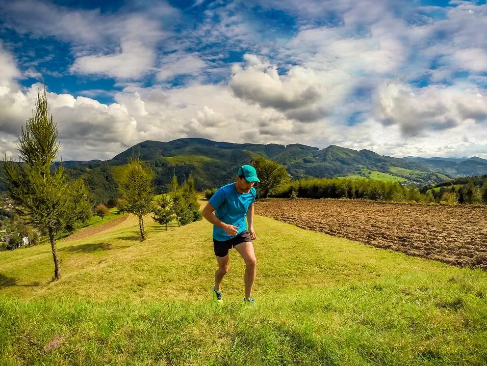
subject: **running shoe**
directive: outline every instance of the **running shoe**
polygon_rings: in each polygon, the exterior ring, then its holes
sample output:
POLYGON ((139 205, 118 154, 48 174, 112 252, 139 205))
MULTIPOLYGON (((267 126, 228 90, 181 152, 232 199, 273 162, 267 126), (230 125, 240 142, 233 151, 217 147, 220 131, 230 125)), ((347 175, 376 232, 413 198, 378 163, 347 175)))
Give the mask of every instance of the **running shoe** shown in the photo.
POLYGON ((245 298, 244 296, 244 303, 246 304, 255 305, 255 300, 251 297, 245 298))
POLYGON ((213 295, 213 299, 220 303, 224 302, 223 301, 222 298, 222 291, 217 291, 213 285, 211 289, 213 295))

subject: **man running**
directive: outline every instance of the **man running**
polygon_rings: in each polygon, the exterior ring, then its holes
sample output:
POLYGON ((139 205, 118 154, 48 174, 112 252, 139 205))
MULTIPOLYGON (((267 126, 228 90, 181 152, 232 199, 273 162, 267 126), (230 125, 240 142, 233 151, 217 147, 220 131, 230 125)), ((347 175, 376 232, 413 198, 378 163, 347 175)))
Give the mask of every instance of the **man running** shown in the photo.
POLYGON ((218 264, 218 268, 215 273, 215 284, 212 288, 213 294, 217 301, 222 302, 221 282, 229 268, 229 250, 234 247, 244 259, 246 266, 244 278, 245 288, 244 302, 254 304, 251 293, 256 274, 256 259, 252 242, 257 238, 253 227, 254 209, 254 204, 256 196, 256 191, 254 187, 255 182, 259 182, 255 168, 249 165, 244 165, 239 168, 235 182, 219 188, 202 211, 203 217, 214 225, 213 232, 214 250, 218 264))

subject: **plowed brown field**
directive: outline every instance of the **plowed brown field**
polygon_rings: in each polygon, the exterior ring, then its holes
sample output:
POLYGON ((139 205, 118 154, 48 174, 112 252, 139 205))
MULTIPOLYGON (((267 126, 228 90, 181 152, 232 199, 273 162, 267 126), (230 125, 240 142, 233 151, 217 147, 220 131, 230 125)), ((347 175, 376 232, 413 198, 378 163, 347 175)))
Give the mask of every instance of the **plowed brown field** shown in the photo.
POLYGON ((256 214, 266 216, 304 228, 369 244, 381 248, 385 248, 461 266, 479 267, 487 271, 487 206, 446 206, 373 202, 356 200, 328 200, 294 199, 296 200, 270 200, 257 202, 256 214))

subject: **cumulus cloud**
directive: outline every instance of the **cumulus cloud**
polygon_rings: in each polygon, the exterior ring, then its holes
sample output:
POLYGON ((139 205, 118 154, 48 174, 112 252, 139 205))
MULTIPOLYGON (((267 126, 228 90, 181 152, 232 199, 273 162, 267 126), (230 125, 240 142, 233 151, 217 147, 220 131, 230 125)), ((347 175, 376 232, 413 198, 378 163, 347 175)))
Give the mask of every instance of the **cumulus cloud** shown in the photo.
POLYGON ((444 88, 432 86, 421 89, 414 89, 404 85, 391 83, 383 87, 379 94, 375 114, 376 118, 385 126, 397 124, 400 128, 403 135, 408 136, 417 136, 426 130, 444 130, 456 127, 470 119, 478 123, 484 123, 487 117, 487 101, 481 94, 472 94, 452 88, 444 88))
MULTIPOLYGON (((463 155, 486 148, 485 122, 487 115, 484 84, 487 61, 487 6, 470 2, 452 3, 446 8, 424 7, 398 0, 371 1, 331 0, 314 1, 276 0, 217 3, 205 2, 201 17, 179 35, 172 32, 170 24, 180 13, 162 2, 149 10, 134 3, 135 12, 102 13, 98 10, 69 9, 46 2, 20 0, 0 3, 0 14, 4 26, 33 37, 52 37, 69 43, 74 60, 69 69, 73 73, 114 78, 116 90, 102 91, 96 89, 79 92, 84 97, 49 93, 52 111, 59 124, 63 153, 72 158, 110 157, 130 145, 146 139, 165 141, 181 137, 203 137, 234 142, 275 143, 301 143, 322 147, 331 143, 356 149, 366 148, 390 155, 451 155, 455 146, 463 155), (290 31, 272 30, 250 13, 256 4, 264 16, 267 9, 280 9, 294 17, 290 31), (192 75, 174 88, 168 81, 180 75, 192 75), (113 97, 114 103, 104 104, 94 100, 100 96, 113 97), (235 54, 245 53, 243 63, 235 63, 235 54), (149 80, 163 83, 146 87, 149 80), (413 85, 425 84, 430 86, 420 88, 413 85)), ((0 46, 0 110, 0 134, 3 152, 30 115, 37 86, 23 88, 14 80, 24 77, 38 77, 35 61, 17 66, 12 56, 0 46)), ((44 76, 57 71, 38 68, 44 76)))
POLYGON ((13 79, 19 77, 20 73, 17 67, 14 59, 12 55, 4 49, 1 40, 0 42, 0 86, 6 86, 11 83, 13 79))
POLYGON ((277 67, 259 59, 254 55, 244 55, 247 62, 247 67, 243 68, 238 65, 234 66, 232 78, 229 85, 235 95, 245 101, 256 104, 264 108, 273 108, 279 111, 287 113, 290 118, 295 118, 305 122, 314 121, 323 117, 326 115, 326 109, 322 107, 316 107, 314 104, 321 100, 326 89, 316 81, 317 78, 313 71, 299 66, 292 67, 286 75, 282 76, 277 72, 277 67))

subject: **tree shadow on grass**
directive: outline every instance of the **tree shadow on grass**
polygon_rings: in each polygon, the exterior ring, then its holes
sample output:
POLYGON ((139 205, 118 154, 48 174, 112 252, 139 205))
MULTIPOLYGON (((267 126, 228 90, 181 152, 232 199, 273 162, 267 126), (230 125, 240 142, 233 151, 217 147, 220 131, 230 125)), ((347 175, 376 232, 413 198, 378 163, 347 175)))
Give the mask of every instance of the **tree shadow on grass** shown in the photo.
MULTIPOLYGON (((158 231, 156 232, 162 231, 166 231, 166 225, 156 225, 158 226, 153 226, 149 229, 152 231, 158 231)), ((177 222, 172 222, 168 224, 168 231, 174 228, 176 228, 180 227, 177 222)))
POLYGON ((15 278, 9 277, 2 274, 0 274, 0 289, 8 287, 18 286, 23 287, 36 287, 41 285, 40 281, 35 281, 30 284, 17 284, 18 280, 15 278))
POLYGON ((17 279, 0 274, 0 289, 7 287, 16 286, 17 284, 17 279))
POLYGON ((103 243, 88 244, 84 244, 73 246, 63 248, 59 249, 61 251, 65 251, 75 253, 89 253, 102 250, 111 250, 113 245, 109 243, 105 243, 101 242, 103 243))
POLYGON ((127 236, 119 237, 117 239, 121 240, 132 241, 141 241, 141 239, 140 235, 131 235, 127 236))

